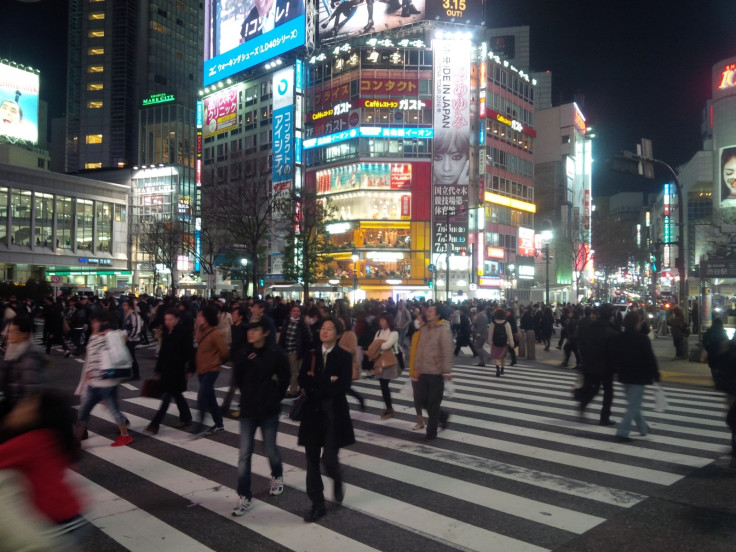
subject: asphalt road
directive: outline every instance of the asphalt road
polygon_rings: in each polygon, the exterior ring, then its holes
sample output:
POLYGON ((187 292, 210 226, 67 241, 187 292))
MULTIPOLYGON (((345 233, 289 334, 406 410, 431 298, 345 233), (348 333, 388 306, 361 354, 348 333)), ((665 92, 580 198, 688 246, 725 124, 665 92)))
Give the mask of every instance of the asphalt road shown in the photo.
MULTIPOLYGON (((128 447, 110 448, 117 431, 104 409, 96 408, 75 477, 87 500, 88 516, 93 526, 83 551, 198 551, 202 550, 413 551, 477 550, 482 551, 730 551, 736 550, 736 466, 730 457, 729 434, 723 420, 722 396, 705 385, 677 382, 665 383, 670 404, 667 413, 654 413, 651 395, 647 394, 645 414, 653 433, 630 444, 613 442, 614 428, 597 426, 598 399, 590 406, 586 420, 578 419, 570 393, 576 373, 558 366, 559 357, 538 355, 538 362, 521 361, 499 378, 488 368, 474 367, 468 355, 456 361, 453 396, 444 401, 452 413, 449 426, 430 447, 411 428, 415 422, 411 398, 400 394, 406 375, 393 383, 396 418, 381 422, 382 403, 378 381, 363 379, 353 385, 368 401, 364 414, 350 398, 357 443, 341 452, 347 486, 344 506, 328 504, 328 515, 316 524, 306 525, 301 518, 310 506, 305 491, 304 452, 296 443, 297 426, 285 418, 280 425, 278 441, 284 463, 286 490, 280 497, 267 497, 269 468, 258 442, 253 463, 255 508, 242 518, 231 518, 237 469, 238 421, 226 418, 226 432, 197 440, 173 427, 178 421, 173 407, 156 437, 143 433, 159 402, 139 397, 140 381, 120 387, 121 407, 130 420, 134 442, 128 447)), ((55 387, 72 391, 82 368, 81 359, 66 359, 54 349, 49 373, 55 387)), ((143 378, 153 373, 154 348, 138 350, 143 378)), ((625 407, 621 392, 616 393, 613 417, 619 420, 625 407)), ((230 374, 225 368, 219 379, 218 396, 223 397, 230 374)), ((195 408, 196 381, 191 381, 188 399, 195 408)), ((326 479, 326 496, 331 498, 331 482, 326 479)))

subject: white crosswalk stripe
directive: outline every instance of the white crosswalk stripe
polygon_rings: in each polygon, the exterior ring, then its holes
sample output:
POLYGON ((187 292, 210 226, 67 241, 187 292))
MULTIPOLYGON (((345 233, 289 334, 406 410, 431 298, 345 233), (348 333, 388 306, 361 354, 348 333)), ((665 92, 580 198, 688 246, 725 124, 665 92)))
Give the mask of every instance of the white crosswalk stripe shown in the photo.
MULTIPOLYGON (((155 550, 230 550, 212 532, 258 539, 258 550, 405 550, 409 549, 535 551, 555 549, 701 468, 729 452, 729 434, 723 420, 723 402, 720 394, 702 389, 668 388, 669 409, 664 413, 653 412, 653 398, 645 397, 644 411, 653 433, 632 444, 615 443, 612 438, 616 428, 593 426, 601 398, 590 404, 587 424, 579 421, 569 392, 576 376, 570 371, 521 365, 497 379, 490 369, 456 365, 453 377, 455 394, 442 403, 451 411, 451 424, 431 446, 419 441, 422 436, 410 430, 416 419, 412 399, 397 392, 406 378, 392 384, 396 418, 382 421, 378 415, 384 407, 377 380, 354 381, 354 388, 366 398, 367 412, 352 411, 357 443, 341 452, 346 484, 346 502, 317 524, 304 524, 300 518, 307 509, 304 450, 297 445, 297 424, 283 418, 277 440, 283 458, 286 492, 278 498, 257 490, 266 487, 271 468, 257 445, 252 463, 255 508, 239 519, 229 515, 235 501, 239 422, 226 418, 225 431, 212 438, 192 440, 187 433, 162 424, 159 434, 149 438, 140 434, 158 407, 158 401, 137 397, 138 386, 127 384, 120 390, 122 410, 129 420, 136 441, 130 446, 116 449, 108 446, 116 431, 105 409, 95 408, 90 440, 86 442, 78 476, 92 501, 92 523, 119 545, 129 550, 153 550, 149 543, 163 533, 172 535, 170 541, 155 550), (95 471, 104 467, 120 471, 121 486, 94 480, 95 471), (144 514, 152 519, 136 525, 136 539, 126 538, 126 527, 144 514), (141 495, 161 493, 163 505, 141 495), (122 497, 114 508, 113 496, 122 497)), ((617 386, 613 412, 616 419, 625 411, 622 394, 617 386)), ((172 403, 166 423, 174 426, 178 412, 172 403)), ((226 391, 225 372, 216 391, 221 395, 226 391)), ((197 394, 184 394, 193 406, 197 394)), ((326 481, 326 497, 330 497, 330 483, 326 481)))

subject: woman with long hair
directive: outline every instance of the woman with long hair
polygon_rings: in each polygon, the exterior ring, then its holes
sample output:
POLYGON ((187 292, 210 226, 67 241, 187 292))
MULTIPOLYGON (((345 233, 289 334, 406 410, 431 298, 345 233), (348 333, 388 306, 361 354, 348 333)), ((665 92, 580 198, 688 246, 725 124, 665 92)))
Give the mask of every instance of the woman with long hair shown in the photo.
MULTIPOLYGON (((379 320, 379 330, 375 335, 374 340, 383 340, 379 350, 383 352, 391 349, 395 355, 398 355, 398 333, 396 330, 393 316, 388 313, 383 313, 379 320)), ((392 407, 392 399, 389 385, 391 380, 399 377, 399 368, 398 363, 392 366, 384 366, 379 376, 380 385, 383 399, 386 407, 385 411, 381 414, 381 419, 388 419, 394 417, 394 410, 392 407)))
MULTIPOLYGON (((351 320, 349 316, 340 316, 338 319, 343 325, 344 330, 338 342, 338 346, 350 353, 353 359, 352 372, 353 379, 358 379, 362 367, 358 364, 358 352, 357 337, 352 328, 351 320)), ((350 386, 346 393, 355 398, 359 403, 361 411, 365 412, 365 398, 350 386)))

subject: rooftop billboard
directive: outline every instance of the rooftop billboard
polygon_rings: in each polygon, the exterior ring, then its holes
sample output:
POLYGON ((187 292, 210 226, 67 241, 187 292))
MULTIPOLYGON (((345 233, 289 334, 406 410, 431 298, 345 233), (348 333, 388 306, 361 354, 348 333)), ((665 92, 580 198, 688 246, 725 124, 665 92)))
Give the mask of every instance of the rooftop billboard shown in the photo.
POLYGON ((373 0, 318 0, 319 27, 320 39, 324 41, 343 38, 381 31, 409 24, 425 19, 425 2, 432 3, 440 0, 387 0, 380 2, 373 0))
POLYGON ((35 72, 12 66, 0 61, 0 136, 12 142, 24 141, 34 143, 38 142, 39 75, 35 72))
POLYGON ((448 22, 462 23, 473 25, 484 25, 484 4, 483 0, 429 0, 427 8, 427 19, 448 22))
POLYGON ((203 84, 206 86, 221 79, 234 75, 305 44, 306 31, 305 0, 206 0, 205 9, 205 43, 203 84))

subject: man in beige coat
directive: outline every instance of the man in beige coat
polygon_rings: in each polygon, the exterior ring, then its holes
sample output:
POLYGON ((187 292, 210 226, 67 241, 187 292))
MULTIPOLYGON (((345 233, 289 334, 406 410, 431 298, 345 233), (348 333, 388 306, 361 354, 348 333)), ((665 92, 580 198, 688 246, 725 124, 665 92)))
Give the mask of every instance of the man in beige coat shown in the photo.
POLYGON ((419 377, 417 388, 422 406, 428 411, 428 418, 426 440, 430 441, 436 439, 439 425, 444 430, 448 425, 449 413, 441 408, 441 404, 443 397, 445 381, 450 381, 453 358, 453 345, 451 332, 449 324, 446 320, 442 319, 437 306, 433 305, 426 310, 427 325, 422 329, 416 355, 415 369, 419 377))

